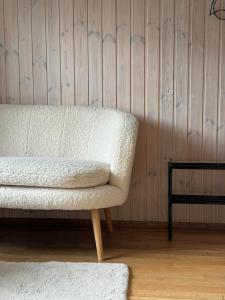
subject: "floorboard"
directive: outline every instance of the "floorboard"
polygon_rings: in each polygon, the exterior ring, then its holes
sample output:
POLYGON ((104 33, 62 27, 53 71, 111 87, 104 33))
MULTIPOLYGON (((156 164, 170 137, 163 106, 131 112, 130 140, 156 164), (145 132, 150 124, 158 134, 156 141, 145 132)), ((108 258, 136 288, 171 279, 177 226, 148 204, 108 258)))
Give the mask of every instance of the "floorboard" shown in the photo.
MULTIPOLYGON (((103 231, 103 236, 105 251, 105 262, 120 262, 128 264, 130 271, 129 300, 169 300, 173 299, 186 300, 200 299, 219 300, 225 300, 225 231, 221 230, 216 231, 210 230, 176 229, 173 243, 167 242, 166 229, 115 228, 113 234, 103 231)), ((70 229, 25 227, 0 225, 0 260, 9 261, 52 261, 95 262, 96 258, 94 239, 92 229, 87 227, 83 228, 70 229)))

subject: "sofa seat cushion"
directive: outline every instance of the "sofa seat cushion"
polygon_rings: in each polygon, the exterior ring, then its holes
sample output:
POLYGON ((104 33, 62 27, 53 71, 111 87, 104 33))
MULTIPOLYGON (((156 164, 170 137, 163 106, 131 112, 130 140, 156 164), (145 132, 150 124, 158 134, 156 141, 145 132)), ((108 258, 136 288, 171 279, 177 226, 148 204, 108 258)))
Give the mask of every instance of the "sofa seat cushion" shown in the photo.
POLYGON ((69 158, 56 158, 34 157, 0 157, 0 185, 9 186, 21 186, 57 188, 71 188, 69 189, 92 187, 106 184, 109 180, 110 170, 110 165, 101 162, 93 161, 78 160, 69 158))

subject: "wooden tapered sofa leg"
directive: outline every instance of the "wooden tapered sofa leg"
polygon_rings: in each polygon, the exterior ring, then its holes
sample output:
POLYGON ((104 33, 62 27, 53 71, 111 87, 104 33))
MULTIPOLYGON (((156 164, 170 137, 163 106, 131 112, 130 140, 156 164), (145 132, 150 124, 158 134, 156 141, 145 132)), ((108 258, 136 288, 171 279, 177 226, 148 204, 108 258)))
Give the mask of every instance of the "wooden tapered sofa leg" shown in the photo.
POLYGON ((104 209, 105 217, 106 221, 109 232, 112 233, 113 231, 113 227, 112 223, 111 214, 110 208, 106 208, 104 209))
POLYGON ((103 259, 103 247, 102 240, 101 227, 100 222, 99 211, 98 209, 95 209, 91 210, 92 221, 94 234, 96 246, 98 261, 102 261, 103 259))

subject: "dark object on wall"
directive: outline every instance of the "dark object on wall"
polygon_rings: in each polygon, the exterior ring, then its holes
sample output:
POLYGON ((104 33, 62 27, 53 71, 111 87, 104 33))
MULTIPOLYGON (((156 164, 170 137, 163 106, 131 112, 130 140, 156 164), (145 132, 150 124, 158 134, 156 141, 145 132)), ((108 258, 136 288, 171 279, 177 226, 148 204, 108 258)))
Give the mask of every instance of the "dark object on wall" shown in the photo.
POLYGON ((212 0, 212 2, 210 10, 210 15, 213 15, 214 14, 217 18, 221 20, 225 20, 225 0, 224 2, 220 0, 212 0))

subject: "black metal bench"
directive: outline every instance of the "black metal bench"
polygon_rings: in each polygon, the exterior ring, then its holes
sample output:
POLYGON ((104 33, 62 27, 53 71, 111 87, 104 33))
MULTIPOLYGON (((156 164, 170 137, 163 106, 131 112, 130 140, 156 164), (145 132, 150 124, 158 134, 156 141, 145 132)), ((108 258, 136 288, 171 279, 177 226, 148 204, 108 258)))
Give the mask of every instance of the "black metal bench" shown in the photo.
POLYGON ((225 205, 225 196, 207 195, 191 195, 173 194, 172 189, 173 170, 177 169, 181 169, 185 170, 189 169, 208 170, 225 170, 225 163, 183 163, 169 162, 168 165, 168 233, 169 241, 172 241, 172 231, 173 227, 172 226, 173 208, 173 204, 208 204, 221 205, 225 205))

